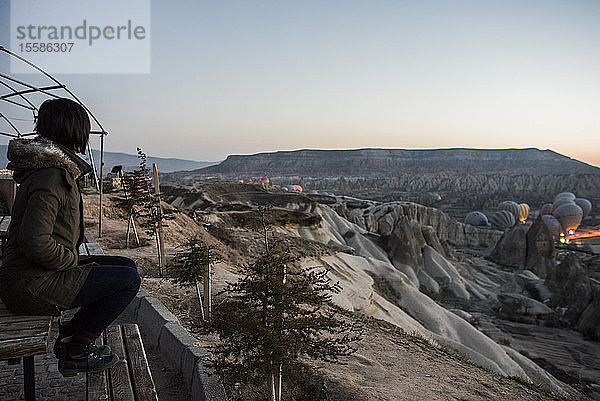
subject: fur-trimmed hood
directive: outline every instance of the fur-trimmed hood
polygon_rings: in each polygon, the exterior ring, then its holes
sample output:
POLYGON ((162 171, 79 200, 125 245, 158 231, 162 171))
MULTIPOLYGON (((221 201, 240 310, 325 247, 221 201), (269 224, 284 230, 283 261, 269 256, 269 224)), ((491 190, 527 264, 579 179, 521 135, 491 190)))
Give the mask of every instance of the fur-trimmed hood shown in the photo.
POLYGON ((45 138, 39 136, 32 139, 24 139, 22 138, 11 140, 8 145, 7 156, 9 163, 7 169, 22 173, 38 170, 42 168, 53 167, 62 168, 69 172, 74 179, 77 179, 91 170, 90 165, 77 156, 74 152, 69 150, 63 146, 45 138))

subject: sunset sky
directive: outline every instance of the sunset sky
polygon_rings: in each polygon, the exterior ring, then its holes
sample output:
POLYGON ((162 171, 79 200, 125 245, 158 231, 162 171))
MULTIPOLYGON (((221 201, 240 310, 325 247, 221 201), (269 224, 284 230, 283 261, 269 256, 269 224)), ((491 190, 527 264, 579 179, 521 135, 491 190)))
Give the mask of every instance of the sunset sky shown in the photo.
MULTIPOLYGON (((151 74, 58 75, 96 114, 110 133, 106 149, 131 153, 140 145, 150 155, 215 161, 232 154, 307 148, 436 148, 441 147, 510 148, 533 147, 548 149, 600 166, 600 1, 402 1, 398 0, 292 1, 173 1, 152 1, 151 50, 151 74)), ((9 47, 9 0, 0 0, 0 44, 9 47)), ((0 70, 8 72, 7 57, 1 56, 0 70)), ((4 104, 0 110, 8 115, 4 104)))

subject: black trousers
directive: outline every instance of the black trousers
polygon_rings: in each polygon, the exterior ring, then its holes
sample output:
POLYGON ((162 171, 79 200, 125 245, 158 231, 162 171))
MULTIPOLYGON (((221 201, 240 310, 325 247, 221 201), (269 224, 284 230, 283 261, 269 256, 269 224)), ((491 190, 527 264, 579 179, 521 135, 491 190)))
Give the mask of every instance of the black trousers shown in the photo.
POLYGON ((141 282, 135 262, 127 257, 97 255, 85 260, 85 263, 95 262, 99 265, 93 266, 82 287, 72 303, 71 308, 81 307, 71 321, 83 334, 89 337, 96 338, 121 314, 138 292, 141 282))

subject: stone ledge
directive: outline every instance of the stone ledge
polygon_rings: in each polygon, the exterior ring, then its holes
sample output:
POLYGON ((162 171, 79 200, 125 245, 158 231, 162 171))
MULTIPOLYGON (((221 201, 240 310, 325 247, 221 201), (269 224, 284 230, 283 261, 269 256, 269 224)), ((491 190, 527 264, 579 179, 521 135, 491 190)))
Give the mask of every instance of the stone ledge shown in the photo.
POLYGON ((144 328, 144 333, 153 344, 158 344, 161 331, 164 325, 170 322, 177 323, 178 321, 176 317, 157 299, 148 296, 140 298, 138 311, 134 316, 139 326, 144 328))
POLYGON ((128 307, 140 329, 153 345, 157 345, 160 353, 171 364, 173 368, 181 372, 185 380, 191 388, 192 401, 227 401, 227 397, 219 377, 212 368, 210 362, 210 351, 204 348, 195 346, 196 339, 187 332, 179 323, 176 317, 157 299, 149 296, 142 288, 128 307))

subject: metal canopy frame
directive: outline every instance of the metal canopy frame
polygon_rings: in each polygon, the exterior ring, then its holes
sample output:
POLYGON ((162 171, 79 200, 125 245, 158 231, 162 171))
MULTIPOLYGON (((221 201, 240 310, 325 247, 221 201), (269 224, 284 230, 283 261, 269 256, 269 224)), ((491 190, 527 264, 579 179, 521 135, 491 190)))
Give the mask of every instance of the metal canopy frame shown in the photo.
MULTIPOLYGON (((51 98, 69 97, 83 107, 99 129, 90 131, 90 134, 100 136, 100 162, 99 171, 97 171, 91 147, 88 140, 87 149, 99 197, 98 237, 102 237, 103 191, 104 143, 105 137, 108 133, 93 113, 70 89, 44 70, 21 56, 0 45, 0 52, 5 54, 24 63, 51 81, 50 85, 37 86, 15 78, 0 72, 0 103, 5 103, 20 109, 25 109, 32 113, 31 124, 36 123, 38 107, 27 97, 36 94, 51 98)), ((6 123, 13 132, 4 132, 0 131, 0 135, 13 138, 19 138, 36 135, 36 132, 25 132, 17 127, 16 121, 23 121, 25 120, 8 116, 0 112, 0 120, 6 123)))

